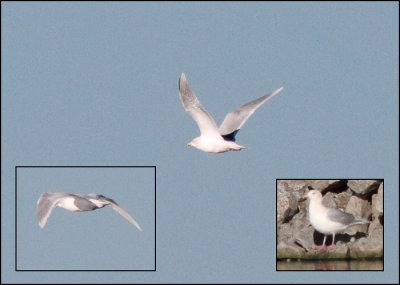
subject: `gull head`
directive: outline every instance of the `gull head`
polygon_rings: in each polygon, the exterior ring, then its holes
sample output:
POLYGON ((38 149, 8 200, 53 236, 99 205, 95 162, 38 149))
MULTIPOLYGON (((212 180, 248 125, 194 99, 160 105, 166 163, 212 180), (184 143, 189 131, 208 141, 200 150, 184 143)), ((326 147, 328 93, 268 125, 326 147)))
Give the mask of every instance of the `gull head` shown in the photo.
POLYGON ((189 146, 197 148, 199 147, 201 139, 200 137, 197 137, 195 138, 186 145, 189 146))
POLYGON ((320 192, 317 190, 312 190, 310 191, 306 194, 307 198, 311 201, 322 201, 322 196, 321 192, 320 192))

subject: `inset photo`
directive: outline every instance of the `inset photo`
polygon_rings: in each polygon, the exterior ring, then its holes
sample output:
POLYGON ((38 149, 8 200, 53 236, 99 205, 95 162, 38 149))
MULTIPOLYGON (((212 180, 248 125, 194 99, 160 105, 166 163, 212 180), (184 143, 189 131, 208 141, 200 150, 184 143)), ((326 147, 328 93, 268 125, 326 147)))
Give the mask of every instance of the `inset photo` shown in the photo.
POLYGON ((284 179, 277 179, 276 184, 277 192, 276 199, 276 243, 277 271, 321 271, 330 270, 349 271, 353 270, 372 271, 382 271, 383 267, 384 205, 383 206, 384 184, 383 179, 322 179, 318 180, 284 179))
POLYGON ((15 200, 16 210, 15 245, 16 271, 156 271, 156 218, 155 214, 156 194, 156 166, 143 167, 129 166, 92 166, 88 167, 56 166, 17 166, 15 170, 15 200))

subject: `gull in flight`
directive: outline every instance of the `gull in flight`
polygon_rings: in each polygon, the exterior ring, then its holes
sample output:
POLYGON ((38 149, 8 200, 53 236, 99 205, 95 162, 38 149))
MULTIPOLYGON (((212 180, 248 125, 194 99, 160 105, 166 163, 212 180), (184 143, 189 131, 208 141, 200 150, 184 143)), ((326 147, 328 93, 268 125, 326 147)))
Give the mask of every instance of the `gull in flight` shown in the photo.
POLYGON ((323 243, 322 246, 317 246, 317 250, 323 251, 327 248, 325 244, 327 236, 331 234, 333 236, 331 245, 327 247, 329 250, 334 248, 335 234, 343 231, 351 226, 365 224, 370 223, 370 221, 363 219, 358 218, 353 215, 334 208, 329 208, 325 207, 322 203, 322 195, 319 191, 315 190, 310 190, 306 196, 310 199, 309 208, 309 219, 311 224, 316 230, 324 235, 323 243))
POLYGON ((240 145, 235 142, 235 136, 252 114, 263 104, 281 91, 282 91, 283 87, 278 89, 273 92, 268 94, 248 103, 229 113, 226 116, 219 129, 211 115, 207 112, 191 89, 184 73, 183 72, 179 80, 179 92, 181 101, 186 112, 188 112, 196 122, 200 130, 200 136, 193 139, 187 146, 192 146, 204 152, 219 153, 230 151, 239 151, 245 147, 240 145))
POLYGON ((103 207, 109 205, 131 223, 138 229, 142 231, 141 227, 139 225, 133 217, 118 205, 115 201, 100 194, 96 194, 92 193, 87 195, 75 194, 56 192, 47 192, 42 194, 37 203, 37 208, 38 222, 40 227, 44 228, 51 213, 54 208, 60 207, 73 212, 89 211, 98 209, 103 207))

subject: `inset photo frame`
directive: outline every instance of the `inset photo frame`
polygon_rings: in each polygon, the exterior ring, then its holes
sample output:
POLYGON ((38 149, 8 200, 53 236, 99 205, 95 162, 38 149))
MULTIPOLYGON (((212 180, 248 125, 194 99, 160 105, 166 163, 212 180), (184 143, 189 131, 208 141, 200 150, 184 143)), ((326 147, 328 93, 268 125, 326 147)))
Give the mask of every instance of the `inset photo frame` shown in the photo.
POLYGON ((276 271, 323 271, 327 270, 346 271, 358 270, 367 271, 383 271, 384 265, 384 179, 276 179, 276 271))
POLYGON ((156 271, 156 166, 15 166, 15 271, 156 271))

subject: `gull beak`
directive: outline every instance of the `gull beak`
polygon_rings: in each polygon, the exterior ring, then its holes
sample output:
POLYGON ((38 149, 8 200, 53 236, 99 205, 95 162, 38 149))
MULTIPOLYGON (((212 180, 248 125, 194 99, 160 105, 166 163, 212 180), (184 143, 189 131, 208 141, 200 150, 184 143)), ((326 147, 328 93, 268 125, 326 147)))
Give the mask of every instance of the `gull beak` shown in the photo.
POLYGON ((307 200, 308 196, 307 195, 309 191, 313 190, 313 188, 309 186, 308 186, 306 190, 304 190, 304 192, 299 201, 300 202, 307 200))
POLYGON ((299 202, 301 202, 307 200, 307 193, 303 193, 303 194, 299 200, 299 202))

